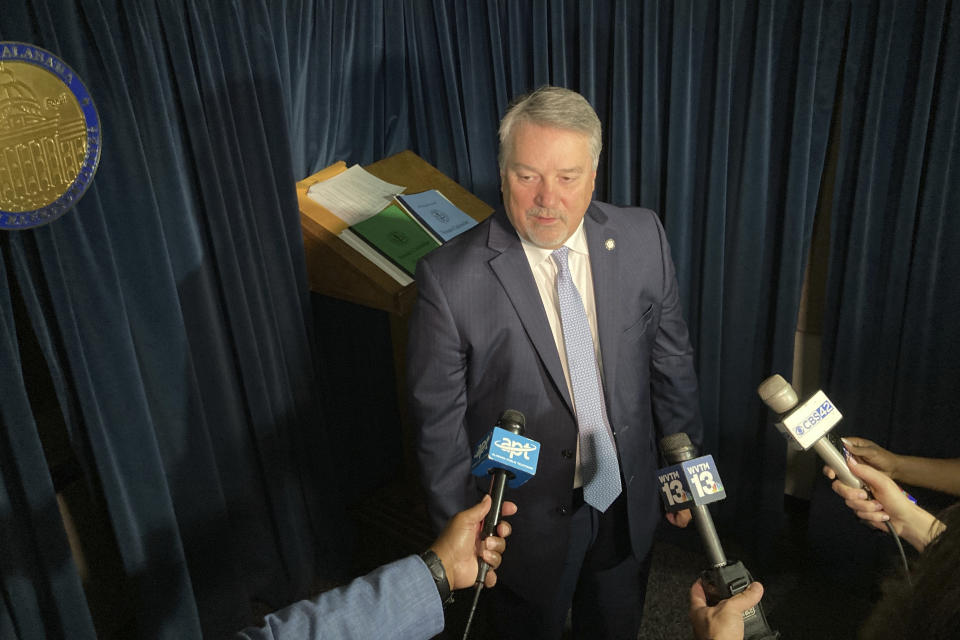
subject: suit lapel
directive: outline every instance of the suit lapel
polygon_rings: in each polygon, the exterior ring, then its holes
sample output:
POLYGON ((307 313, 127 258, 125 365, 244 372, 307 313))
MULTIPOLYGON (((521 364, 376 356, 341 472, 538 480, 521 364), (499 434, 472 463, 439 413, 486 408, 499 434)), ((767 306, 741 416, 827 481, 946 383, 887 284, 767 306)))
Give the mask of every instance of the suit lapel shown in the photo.
POLYGON ((615 375, 619 352, 617 327, 621 326, 619 314, 624 305, 619 304, 617 297, 623 292, 617 286, 618 279, 622 273, 618 252, 623 250, 618 244, 618 235, 616 227, 610 223, 608 216, 592 203, 585 217, 585 230, 589 249, 597 319, 597 328, 601 354, 605 395, 608 407, 612 406, 610 396, 611 390, 615 388, 615 375))
POLYGON ((490 225, 487 246, 499 253, 489 261, 490 266, 510 300, 532 344, 558 391, 572 413, 572 406, 559 357, 539 293, 524 250, 518 236, 501 208, 495 213, 490 225))

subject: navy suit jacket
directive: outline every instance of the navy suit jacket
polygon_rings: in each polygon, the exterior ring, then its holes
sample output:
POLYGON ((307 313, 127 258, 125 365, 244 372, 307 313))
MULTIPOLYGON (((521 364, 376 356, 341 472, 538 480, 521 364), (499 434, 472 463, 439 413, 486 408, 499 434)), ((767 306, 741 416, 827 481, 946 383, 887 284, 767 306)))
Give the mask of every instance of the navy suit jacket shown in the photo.
MULTIPOLYGON (((551 597, 566 551, 578 431, 558 353, 529 263, 518 236, 501 207, 493 216, 419 260, 417 271, 418 296, 410 320, 407 376, 418 457, 432 523, 439 530, 452 515, 475 504, 490 482, 470 476, 471 450, 507 408, 526 415, 526 435, 542 444, 537 472, 525 485, 506 493, 519 506, 505 558, 497 574, 503 582, 530 598, 551 597)), ((622 208, 594 201, 584 217, 593 279, 606 404, 619 453, 633 552, 641 560, 648 552, 660 514, 658 489, 654 475, 659 465, 658 442, 664 435, 684 431, 699 445, 702 429, 692 350, 679 302, 676 277, 664 231, 654 211, 638 208, 622 208)))

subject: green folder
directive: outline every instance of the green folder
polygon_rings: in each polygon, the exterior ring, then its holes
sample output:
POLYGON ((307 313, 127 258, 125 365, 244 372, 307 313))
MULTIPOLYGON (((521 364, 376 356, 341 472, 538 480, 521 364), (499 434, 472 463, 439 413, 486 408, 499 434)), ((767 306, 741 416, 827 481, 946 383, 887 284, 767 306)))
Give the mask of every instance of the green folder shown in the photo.
POLYGON ((416 264, 420 257, 439 246, 438 242, 431 237, 422 227, 397 205, 391 204, 376 215, 353 225, 349 228, 371 246, 410 275, 414 276, 416 264))

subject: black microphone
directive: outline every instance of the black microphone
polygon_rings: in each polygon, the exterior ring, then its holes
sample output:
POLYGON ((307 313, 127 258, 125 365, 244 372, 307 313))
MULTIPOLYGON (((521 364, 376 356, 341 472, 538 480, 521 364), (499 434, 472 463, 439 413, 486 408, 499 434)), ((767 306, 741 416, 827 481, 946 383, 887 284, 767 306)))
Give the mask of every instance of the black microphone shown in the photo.
MULTIPOLYGON (((741 561, 728 562, 723 550, 707 505, 694 504, 691 508, 695 524, 700 534, 712 566, 701 573, 701 578, 708 605, 713 606, 721 601, 745 590, 754 580, 741 561)), ((680 464, 696 457, 696 449, 687 434, 681 432, 666 436, 660 440, 660 450, 667 462, 672 465, 680 464)), ((779 639, 779 633, 770 629, 760 603, 743 613, 745 640, 779 639)))
MULTIPOLYGON (((494 534, 501 519, 502 507, 507 486, 517 487, 535 475, 539 454, 539 443, 524 436, 525 416, 519 411, 508 409, 502 413, 496 424, 476 446, 472 458, 471 471, 474 476, 492 476, 489 492, 492 501, 490 509, 484 520, 480 535, 481 541, 494 534)), ((467 639, 480 593, 490 567, 482 558, 478 558, 478 574, 475 584, 475 591, 463 637, 467 639)))
MULTIPOLYGON (((501 512, 508 480, 514 474, 501 465, 493 465, 491 470, 486 471, 492 475, 489 492, 492 501, 490 509, 484 520, 483 526, 479 538, 483 540, 493 535, 501 519, 501 512)), ((508 409, 502 413, 495 426, 516 435, 522 436, 525 429, 525 416, 519 411, 508 409)), ((480 558, 480 569, 478 575, 477 582, 482 584, 489 569, 489 565, 480 558)), ((485 451, 490 452, 492 448, 488 446, 485 451)), ((477 464, 474 469, 479 469, 481 465, 477 464)), ((475 461, 478 455, 474 454, 475 461)))

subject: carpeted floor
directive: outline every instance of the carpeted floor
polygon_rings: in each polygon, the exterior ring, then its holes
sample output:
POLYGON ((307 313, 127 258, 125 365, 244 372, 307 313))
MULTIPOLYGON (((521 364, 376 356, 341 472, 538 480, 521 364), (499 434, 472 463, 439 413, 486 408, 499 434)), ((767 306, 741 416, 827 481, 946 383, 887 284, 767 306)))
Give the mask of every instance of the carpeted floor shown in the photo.
MULTIPOLYGON (((813 557, 801 532, 805 530, 807 515, 805 506, 795 506, 789 534, 773 535, 763 561, 744 555, 734 542, 720 538, 728 559, 739 559, 765 588, 763 606, 771 627, 779 631, 784 639, 844 640, 855 637, 857 628, 878 595, 875 589, 852 586, 844 577, 833 572, 833 567, 813 557)), ((692 638, 687 613, 689 587, 707 563, 695 526, 680 531, 664 523, 657 535, 640 638, 647 640, 686 640, 692 638)), ((355 530, 353 574, 358 575, 394 559, 424 550, 432 541, 423 506, 416 491, 399 485, 379 490, 349 510, 355 530)), ((463 591, 447 611, 447 629, 440 638, 460 639, 463 634, 472 594, 463 591)), ((482 593, 479 609, 471 628, 470 639, 486 640, 492 637, 484 621, 491 613, 484 611, 482 593)))

